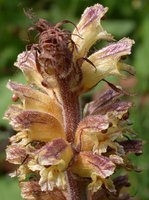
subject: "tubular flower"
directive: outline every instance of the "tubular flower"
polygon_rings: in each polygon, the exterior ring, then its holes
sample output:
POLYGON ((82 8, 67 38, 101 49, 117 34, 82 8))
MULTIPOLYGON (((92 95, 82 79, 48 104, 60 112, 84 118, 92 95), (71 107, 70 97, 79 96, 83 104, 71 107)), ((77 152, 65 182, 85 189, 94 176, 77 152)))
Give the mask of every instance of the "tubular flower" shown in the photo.
POLYGON ((70 22, 66 19, 52 27, 45 19, 40 19, 34 24, 34 28, 38 33, 39 37, 37 43, 32 45, 30 49, 18 55, 17 61, 15 64, 23 73, 28 84, 24 85, 10 81, 6 85, 13 93, 12 99, 14 104, 10 106, 4 117, 9 120, 11 125, 18 133, 10 138, 10 144, 6 150, 7 161, 19 165, 17 170, 10 175, 13 177, 18 175, 22 192, 22 197, 26 199, 55 199, 60 200, 99 199, 107 199, 107 193, 110 199, 129 199, 129 194, 125 195, 121 192, 123 187, 130 186, 126 176, 120 176, 113 180, 112 175, 120 168, 124 168, 128 170, 136 169, 128 158, 129 153, 142 154, 142 141, 134 138, 134 134, 130 126, 128 112, 132 105, 131 102, 122 101, 121 97, 126 93, 119 87, 109 84, 113 88, 106 91, 95 100, 87 104, 84 109, 85 116, 82 119, 79 101, 79 96, 92 88, 100 81, 110 75, 116 75, 123 77, 121 70, 127 71, 132 74, 134 71, 132 67, 122 62, 121 57, 130 54, 132 45, 134 41, 128 38, 124 38, 117 42, 113 40, 113 36, 106 32, 101 25, 101 21, 108 9, 99 4, 97 4, 86 9, 83 14, 79 23, 76 27, 72 34, 59 28, 64 23, 70 22), (112 41, 109 45, 89 56, 89 49, 95 44, 97 40, 105 40, 112 41))

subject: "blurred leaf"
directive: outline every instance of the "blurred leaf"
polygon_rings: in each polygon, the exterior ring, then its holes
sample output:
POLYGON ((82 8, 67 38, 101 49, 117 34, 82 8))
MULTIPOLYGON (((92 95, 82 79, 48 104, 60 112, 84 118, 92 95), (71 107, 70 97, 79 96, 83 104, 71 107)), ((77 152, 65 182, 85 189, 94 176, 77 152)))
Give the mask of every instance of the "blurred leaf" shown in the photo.
POLYGON ((106 20, 103 22, 103 26, 107 31, 108 32, 110 33, 115 37, 121 38, 119 37, 125 37, 129 35, 135 28, 135 26, 136 26, 134 21, 130 20, 106 20))
POLYGON ((143 22, 141 27, 140 28, 140 38, 142 42, 139 44, 137 49, 136 50, 134 64, 136 68, 137 74, 137 75, 139 79, 138 89, 143 92, 145 92, 149 91, 149 57, 148 59, 149 51, 149 15, 147 15, 145 20, 143 22))
POLYGON ((8 135, 7 132, 0 131, 0 143, 3 139, 4 140, 8 139, 8 135))
POLYGON ((10 46, 8 47, 7 47, 4 49, 3 50, 0 54, 0 59, 1 57, 0 64, 0 68, 4 68, 5 66, 5 69, 7 65, 9 60, 13 58, 16 54, 17 50, 15 47, 10 46))
POLYGON ((0 198, 4 200, 22 200, 21 196, 20 195, 20 190, 18 186, 18 182, 16 180, 12 179, 9 177, 5 176, 1 176, 0 179, 0 198))

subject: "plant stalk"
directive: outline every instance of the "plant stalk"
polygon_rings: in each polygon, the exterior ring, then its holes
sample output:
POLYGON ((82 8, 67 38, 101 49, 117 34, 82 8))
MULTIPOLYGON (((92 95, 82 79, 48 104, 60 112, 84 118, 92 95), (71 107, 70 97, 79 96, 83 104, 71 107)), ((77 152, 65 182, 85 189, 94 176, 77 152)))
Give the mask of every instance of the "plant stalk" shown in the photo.
MULTIPOLYGON (((81 114, 80 108, 78 95, 77 95, 69 90, 69 81, 68 81, 64 79, 60 79, 62 80, 58 80, 59 84, 59 86, 63 104, 63 108, 64 124, 66 135, 67 141, 71 143, 73 145, 75 133, 77 126, 80 120, 80 112, 81 114)), ((74 178, 72 172, 68 169, 66 173, 67 187, 69 193, 70 199, 71 200, 80 200, 82 199, 80 194, 77 182, 74 178)))

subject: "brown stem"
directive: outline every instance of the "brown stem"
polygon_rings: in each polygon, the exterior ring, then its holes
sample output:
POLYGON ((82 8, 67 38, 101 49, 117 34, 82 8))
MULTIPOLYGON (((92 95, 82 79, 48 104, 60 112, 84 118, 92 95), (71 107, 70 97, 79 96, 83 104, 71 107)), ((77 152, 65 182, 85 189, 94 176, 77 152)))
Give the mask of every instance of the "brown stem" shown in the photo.
POLYGON ((79 122, 80 122, 80 115, 81 111, 80 110, 79 99, 75 92, 71 92, 69 89, 69 81, 63 80, 59 80, 60 90, 61 95, 63 103, 63 107, 64 123, 67 140, 68 142, 73 143, 74 139, 75 131, 79 122))
POLYGON ((75 131, 80 120, 80 107, 78 97, 74 96, 76 95, 74 94, 70 92, 71 93, 65 93, 67 94, 63 96, 63 101, 64 117, 65 129, 66 133, 67 141, 71 143, 75 142, 74 141, 75 131))
POLYGON ((69 194, 70 200, 82 200, 82 198, 81 198, 77 183, 77 182, 78 181, 74 180, 72 172, 69 170, 67 170, 66 175, 67 185, 67 189, 69 194))
MULTIPOLYGON (((59 86, 62 99, 63 103, 63 107, 64 123, 67 141, 71 143, 73 145, 75 133, 75 131, 80 120, 80 110, 79 99, 77 95, 73 92, 70 91, 69 86, 69 81, 64 79, 58 79, 59 86)), ((67 184, 67 188, 69 193, 70 199, 71 200, 79 200, 83 199, 81 197, 77 183, 73 176, 72 172, 69 170, 67 170, 66 174, 67 184)))

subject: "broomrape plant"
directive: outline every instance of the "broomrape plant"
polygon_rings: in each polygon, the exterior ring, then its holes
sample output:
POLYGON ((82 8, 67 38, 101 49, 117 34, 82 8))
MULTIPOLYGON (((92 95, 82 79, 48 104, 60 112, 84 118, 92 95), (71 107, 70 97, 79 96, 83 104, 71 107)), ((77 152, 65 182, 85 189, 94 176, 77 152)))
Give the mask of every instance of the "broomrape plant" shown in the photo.
POLYGON ((8 161, 19 166, 12 174, 11 172, 11 177, 18 176, 22 193, 23 199, 48 200, 56 199, 59 200, 83 200, 87 199, 102 200, 126 200, 131 199, 130 195, 122 188, 130 185, 126 175, 115 177, 111 176, 119 169, 136 170, 129 158, 129 153, 142 154, 142 141, 134 138, 134 134, 130 126, 128 111, 131 107, 133 103, 120 100, 125 93, 122 89, 109 83, 111 88, 99 96, 97 100, 91 102, 86 105, 84 111, 84 117, 82 117, 79 101, 79 96, 90 90, 102 80, 111 75, 122 77, 121 70, 127 71, 132 74, 134 69, 120 60, 122 57, 130 54, 134 41, 128 38, 124 38, 119 41, 115 41, 112 36, 103 29, 101 21, 108 9, 99 4, 97 4, 86 9, 83 14, 80 21, 72 33, 60 29, 61 24, 70 22, 65 20, 53 26, 43 19, 39 19, 34 25, 34 29, 38 32, 38 42, 31 45, 30 49, 19 54, 15 66, 22 70, 27 82, 26 86, 10 81, 8 82, 7 87, 14 93, 12 97, 13 103, 20 99, 19 103, 11 105, 5 115, 5 118, 9 120, 13 128, 18 133, 9 139, 10 143, 6 151, 8 161), (105 40, 110 42, 109 45, 89 55, 90 48, 95 44, 97 40, 105 40))

